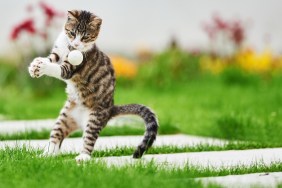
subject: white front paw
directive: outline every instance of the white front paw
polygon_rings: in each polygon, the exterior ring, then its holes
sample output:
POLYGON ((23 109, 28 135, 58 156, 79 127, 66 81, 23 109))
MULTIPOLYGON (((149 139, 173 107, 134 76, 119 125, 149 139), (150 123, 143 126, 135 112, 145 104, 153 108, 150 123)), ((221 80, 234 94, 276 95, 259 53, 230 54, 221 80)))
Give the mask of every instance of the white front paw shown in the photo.
POLYGON ((47 68, 50 63, 50 60, 48 58, 44 58, 38 57, 39 58, 35 58, 32 62, 28 68, 29 73, 31 77, 36 78, 38 78, 45 74, 46 74, 46 72, 47 68))
POLYGON ((59 144, 60 143, 56 144, 52 142, 49 142, 48 146, 46 146, 42 155, 43 156, 55 156, 59 154, 60 153, 59 144))
POLYGON ((81 153, 81 154, 76 157, 75 159, 77 163, 85 162, 90 160, 91 158, 92 157, 88 154, 81 153))

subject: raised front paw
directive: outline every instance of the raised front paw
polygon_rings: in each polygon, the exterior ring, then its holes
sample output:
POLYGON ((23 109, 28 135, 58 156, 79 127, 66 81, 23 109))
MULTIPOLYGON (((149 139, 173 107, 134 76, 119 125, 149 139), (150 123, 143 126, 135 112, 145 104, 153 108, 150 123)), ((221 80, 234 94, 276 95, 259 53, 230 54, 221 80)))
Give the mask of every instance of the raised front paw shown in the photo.
POLYGON ((89 154, 82 153, 75 158, 75 159, 77 163, 80 163, 88 161, 92 158, 91 157, 89 154))
POLYGON ((50 62, 51 61, 47 58, 43 58, 39 57, 37 58, 35 58, 32 62, 28 68, 29 73, 31 77, 36 78, 38 78, 45 74, 46 74, 46 68, 50 62))

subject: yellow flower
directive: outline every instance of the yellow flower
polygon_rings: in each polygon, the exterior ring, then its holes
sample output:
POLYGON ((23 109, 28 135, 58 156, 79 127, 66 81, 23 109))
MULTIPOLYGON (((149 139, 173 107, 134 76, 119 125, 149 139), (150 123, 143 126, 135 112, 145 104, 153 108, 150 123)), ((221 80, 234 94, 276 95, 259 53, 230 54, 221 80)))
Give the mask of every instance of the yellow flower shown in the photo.
POLYGON ((134 62, 130 60, 120 56, 115 55, 110 57, 112 63, 117 77, 124 77, 131 78, 135 76, 136 76, 137 72, 137 64, 134 62))
POLYGON ((262 73, 270 71, 272 67, 273 56, 270 50, 265 50, 260 54, 256 53, 252 50, 248 49, 249 50, 245 50, 238 53, 236 57, 237 62, 241 68, 250 72, 253 72, 262 73))
POLYGON ((222 58, 217 57, 215 58, 208 56, 203 56, 200 61, 200 66, 202 70, 204 70, 212 72, 214 74, 218 74, 222 72, 226 66, 226 60, 222 58))

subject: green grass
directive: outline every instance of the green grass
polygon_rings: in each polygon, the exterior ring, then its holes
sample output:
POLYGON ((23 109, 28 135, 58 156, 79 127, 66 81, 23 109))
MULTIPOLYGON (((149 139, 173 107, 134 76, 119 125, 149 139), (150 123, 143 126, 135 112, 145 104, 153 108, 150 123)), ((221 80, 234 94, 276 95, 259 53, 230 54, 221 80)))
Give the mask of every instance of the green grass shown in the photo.
MULTIPOLYGON (((237 68, 231 67, 218 76, 211 76, 200 71, 199 56, 194 56, 180 50, 172 50, 156 55, 150 62, 146 62, 135 80, 118 80, 115 98, 117 104, 139 103, 144 104, 154 109, 159 118, 160 126, 159 134, 166 134, 183 133, 222 138, 231 141, 223 146, 201 145, 182 147, 167 146, 151 148, 146 154, 193 152, 254 149, 261 148, 282 147, 281 139, 282 133, 282 78, 275 73, 258 75, 246 73, 237 68)), ((142 164, 120 167, 108 167, 100 162, 92 162, 79 166, 74 163, 74 154, 63 155, 53 158, 39 158, 40 151, 21 149, 0 150, 0 187, 117 187, 201 187, 201 184, 192 178, 197 177, 218 176, 259 172, 274 172, 282 170, 282 163, 267 166, 258 163, 250 167, 239 166, 235 167, 218 169, 187 166, 181 169, 167 169, 163 166, 159 166, 153 162, 147 165, 142 164)), ((0 119, 33 119, 56 118, 66 99, 63 84, 51 78, 30 79, 24 65, 15 66, 0 58, 0 119)), ((121 135, 139 135, 144 133, 144 126, 134 127, 130 126, 123 127, 108 127, 100 134, 104 136, 121 135)), ((44 130, 39 132, 32 131, 9 135, 0 134, 0 140, 21 139, 45 139, 49 137, 49 131, 44 130)), ((132 155, 134 148, 124 147, 93 152, 93 157, 132 155)), ((70 137, 81 137, 81 132, 76 132, 70 137)), ((219 187, 214 184, 208 187, 219 187)))
MULTIPOLYGON (((229 141, 224 144, 220 145, 204 144, 198 144, 190 146, 154 146, 145 153, 150 154, 161 154, 178 153, 191 152, 214 151, 237 150, 257 149, 262 148, 269 148, 282 147, 282 144, 280 143, 275 144, 271 143, 251 142, 247 141, 242 142, 233 141, 229 141)), ((49 139, 50 130, 43 130, 39 132, 35 131, 31 131, 15 134, 0 134, 0 141, 11 140, 21 140, 44 139, 49 139)), ((120 156, 131 155, 135 148, 136 147, 115 147, 117 148, 102 150, 94 150, 93 156, 95 157, 116 156, 120 156)), ((112 136, 111 132, 116 128, 112 127, 107 135, 107 131, 101 132, 101 136, 112 136)), ((72 138, 77 137, 82 137, 82 132, 74 132, 70 137, 72 138)), ((121 128, 122 131, 127 130, 125 127, 125 129, 121 128)), ((131 131, 129 135, 133 135, 131 131)), ((114 136, 119 135, 115 133, 114 136)), ((126 133, 121 135, 127 135, 126 133)), ((140 135, 139 133, 135 135, 140 135)))
MULTIPOLYGON (((282 112, 280 109, 282 105, 282 95, 280 81, 274 82, 263 82, 256 86, 227 85, 219 79, 213 78, 209 79, 200 79, 189 82, 185 85, 178 85, 168 88, 159 89, 155 88, 144 88, 140 86, 121 87, 117 87, 115 98, 116 104, 139 103, 147 105, 154 109, 159 118, 160 128, 165 133, 177 132, 230 139, 238 139, 265 142, 271 142, 275 143, 279 142, 282 134, 282 112)), ((65 98, 63 87, 61 90, 54 91, 54 93, 48 97, 42 98, 29 98, 29 96, 24 94, 20 97, 20 93, 13 93, 9 94, 4 91, 0 95, 0 114, 11 119, 26 119, 49 118, 55 118, 64 102, 65 98)))
MULTIPOLYGON (((31 130, 22 132, 12 133, 5 133, 7 134, 0 133, 0 141, 9 140, 20 140, 29 139, 27 140, 34 139, 49 139, 51 130, 45 129, 43 129, 38 131, 36 130, 31 130)), ((144 126, 140 126, 124 125, 125 126, 118 127, 108 126, 101 131, 100 136, 109 136, 128 135, 143 135, 145 130, 144 126)), ((175 127, 170 127, 170 124, 159 129, 159 134, 172 134, 179 133, 175 127)), ((68 137, 74 138, 75 137, 82 137, 83 132, 79 130, 74 132, 68 137)))
POLYGON ((78 166, 74 161, 72 156, 62 156, 54 158, 41 158, 37 157, 39 153, 37 151, 19 150, 10 150, 8 149, 4 151, 0 149, 0 166, 1 170, 0 177, 0 187, 79 187, 156 187, 200 187, 200 184, 193 180, 175 182, 174 180, 175 176, 171 176, 173 173, 169 173, 165 170, 158 170, 156 165, 152 164, 147 166, 141 164, 133 166, 121 167, 122 168, 113 167, 109 168, 104 164, 100 162, 92 162, 78 166))
POLYGON ((34 96, 28 88, 25 90, 20 90, 12 85, 8 87, 2 87, 0 94, 0 118, 9 119, 40 119, 50 117, 48 118, 53 118, 57 117, 61 107, 63 106, 66 99, 66 96, 63 88, 55 88, 51 94, 47 96, 42 97, 34 96))
MULTIPOLYGON (((15 133, 11 134, 0 134, 0 139, 1 141, 8 140, 20 140, 29 139, 27 140, 36 139, 47 139, 51 136, 50 135, 51 130, 43 129, 44 130, 37 131, 33 130, 22 132, 15 133)), ((108 127, 102 130, 100 134, 100 136, 109 136, 128 135, 142 135, 144 132, 144 128, 134 128, 130 126, 125 126, 121 127, 108 127)), ((82 131, 77 131, 73 133, 68 137, 73 138, 78 137, 82 137, 82 131)))
MULTIPOLYGON (((175 153, 196 152, 201 152, 216 151, 237 150, 257 149, 266 148, 273 148, 278 146, 270 145, 266 145, 258 143, 248 142, 231 142, 221 145, 222 146, 218 146, 207 144, 198 144, 191 146, 182 146, 184 147, 178 146, 154 146, 147 151, 146 150, 146 154, 169 154, 175 153)), ((117 148, 102 150, 95 150, 94 148, 94 151, 92 155, 94 157, 98 157, 119 156, 125 156, 132 155, 132 154, 135 149, 135 147, 115 147, 117 148)))
POLYGON ((174 126, 183 133, 207 136, 236 140, 255 141, 257 142, 278 144, 282 135, 282 111, 280 110, 282 105, 282 89, 280 79, 269 81, 259 81, 259 84, 243 85, 227 85, 222 79, 213 77, 194 80, 193 81, 178 85, 176 82, 174 87, 159 89, 161 88, 150 88, 150 89, 135 87, 137 88, 121 88, 116 91, 116 98, 118 103, 125 103, 136 102, 143 103, 152 107, 157 112, 160 122, 160 127, 164 124, 169 124, 174 126), (137 93, 142 93, 141 98, 137 93))
POLYGON ((276 172, 282 170, 282 163, 274 163, 269 166, 266 166, 262 163, 258 163, 248 167, 244 166, 239 166, 227 168, 221 168, 217 169, 213 168, 204 168, 186 165, 184 168, 170 168, 168 169, 163 166, 160 166, 152 162, 148 164, 139 163, 132 165, 128 165, 121 167, 107 167, 107 165, 98 161, 94 161, 81 165, 77 165, 71 155, 46 158, 39 158, 40 151, 28 150, 24 148, 22 149, 11 149, 7 148, 6 150, 0 150, 0 167, 1 171, 0 176, 0 187, 75 187, 201 187, 201 184, 192 178, 199 177, 219 176, 252 173, 257 172, 276 172))
MULTIPOLYGON (((269 82, 262 82, 258 85, 249 85, 245 86, 237 85, 227 85, 220 79, 214 78, 208 79, 199 79, 180 85, 176 84, 168 88, 144 88, 138 85, 134 86, 122 87, 117 86, 115 100, 117 104, 138 103, 147 105, 154 109, 159 118, 161 133, 183 133, 224 138, 234 140, 234 139, 276 143, 280 142, 280 138, 282 134, 282 112, 280 109, 282 105, 282 96, 280 80, 269 82)), ((55 118, 64 102, 65 98, 64 88, 61 88, 48 97, 40 98, 33 98, 28 95, 13 92, 9 89, 0 93, 0 114, 11 119, 26 119, 49 118, 55 118)))
MULTIPOLYGON (((135 81, 127 81, 128 84, 118 82, 114 100, 117 104, 140 103, 151 107, 155 111, 159 118, 161 134, 184 133, 190 134, 223 138, 230 140, 239 140, 260 142, 264 144, 271 143, 275 145, 280 143, 280 139, 282 135, 282 113, 281 109, 282 103, 282 77, 262 78, 253 75, 243 74, 229 70, 220 76, 212 76, 195 73, 195 76, 185 78, 181 74, 181 79, 177 77, 179 68, 175 67, 173 74, 168 77, 176 77, 169 80, 167 77, 164 83, 160 80, 166 75, 155 67, 153 73, 158 75, 158 80, 154 80, 153 84, 147 84, 153 76, 135 81)), ((30 87, 20 89, 11 84, 2 87, 0 94, 0 119, 31 119, 56 118, 66 98, 63 86, 56 84, 55 88, 50 87, 50 92, 46 95, 41 95, 36 92, 30 87)), ((179 61, 186 61, 187 57, 179 58, 179 61)), ((167 58, 167 56, 160 56, 160 61, 167 58)), ((31 78, 28 82, 34 82, 31 78)), ((197 67, 193 70, 198 71, 197 67)), ((112 134, 121 134, 113 132, 112 134)), ((44 80, 36 80, 39 82, 44 80)), ((165 62, 169 64, 172 62, 165 62)))

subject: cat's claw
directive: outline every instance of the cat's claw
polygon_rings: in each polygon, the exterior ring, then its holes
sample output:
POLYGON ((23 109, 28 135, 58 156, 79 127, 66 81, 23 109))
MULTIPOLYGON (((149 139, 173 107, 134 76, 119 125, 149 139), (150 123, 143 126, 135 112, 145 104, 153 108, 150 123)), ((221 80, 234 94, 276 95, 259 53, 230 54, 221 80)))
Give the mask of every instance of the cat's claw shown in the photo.
POLYGON ((32 62, 28 68, 29 73, 32 78, 38 78, 42 76, 46 73, 46 69, 48 65, 49 62, 50 64, 50 60, 48 58, 44 58, 38 57, 39 58, 35 58, 32 62))
POLYGON ((84 162, 89 161, 91 158, 92 157, 88 154, 81 153, 81 154, 76 157, 75 159, 78 164, 84 162))

